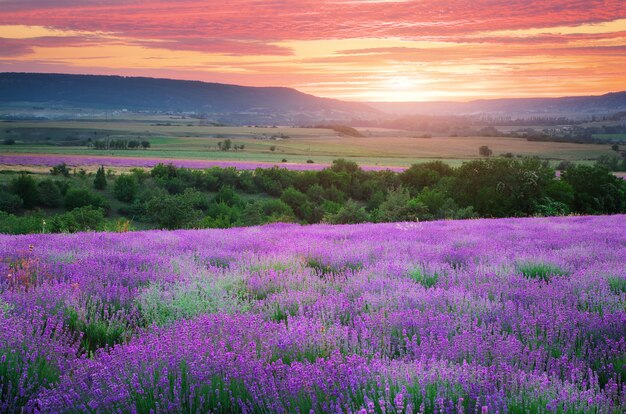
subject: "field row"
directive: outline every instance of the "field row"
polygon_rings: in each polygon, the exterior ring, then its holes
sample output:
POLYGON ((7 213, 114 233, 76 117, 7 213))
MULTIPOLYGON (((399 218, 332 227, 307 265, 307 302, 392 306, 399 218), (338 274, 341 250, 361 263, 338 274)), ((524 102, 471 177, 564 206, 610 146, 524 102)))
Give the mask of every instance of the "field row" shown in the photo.
POLYGON ((226 230, 14 236, 0 236, 0 391, 0 412, 77 412, 148 412, 405 413, 617 413, 626 410, 626 216, 451 221, 339 226, 274 225, 226 230))
MULTIPOLYGON (((0 154, 0 166, 40 166, 51 167, 63 163, 75 168, 96 168, 102 165, 106 167, 131 167, 150 168, 160 163, 167 164, 171 163, 178 167, 197 169, 204 169, 214 167, 226 168, 232 167, 242 170, 253 170, 257 168, 271 168, 275 166, 292 170, 319 170, 329 167, 329 164, 317 164, 277 163, 246 161, 230 161, 187 159, 155 158, 147 157, 143 158, 137 157, 58 155, 34 154, 0 154)), ((390 169, 399 172, 405 168, 397 167, 361 166, 365 170, 379 170, 390 169)))

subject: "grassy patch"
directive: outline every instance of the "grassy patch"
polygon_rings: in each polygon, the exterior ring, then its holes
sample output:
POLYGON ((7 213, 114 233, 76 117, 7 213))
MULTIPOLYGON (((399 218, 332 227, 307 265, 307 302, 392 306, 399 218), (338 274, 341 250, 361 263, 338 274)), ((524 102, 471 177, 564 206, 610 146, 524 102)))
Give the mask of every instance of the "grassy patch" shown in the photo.
POLYGON ((439 274, 435 272, 429 273, 420 268, 416 268, 409 272, 408 276, 417 283, 421 285, 426 288, 430 288, 435 286, 439 278, 439 274))
POLYGON ((609 287, 612 292, 616 294, 625 293, 626 293, 626 278, 624 277, 614 276, 616 277, 610 277, 608 280, 609 287))
POLYGON ((527 278, 541 280, 548 282, 553 276, 563 276, 568 274, 568 271, 554 264, 543 262, 521 262, 516 265, 516 270, 527 278))
POLYGON ((70 330, 81 333, 81 345, 91 356, 98 349, 105 347, 111 347, 122 342, 127 339, 130 335, 127 331, 127 325, 121 319, 115 318, 108 319, 104 317, 105 311, 102 311, 103 315, 92 314, 83 318, 75 308, 67 308, 65 312, 67 320, 67 325, 70 330))
POLYGON ((362 269, 364 266, 362 262, 356 261, 349 261, 342 263, 326 263, 323 259, 317 258, 310 258, 306 260, 306 267, 313 269, 316 273, 322 277, 332 275, 336 275, 341 274, 347 272, 355 272, 362 269))
POLYGON ((192 318, 201 314, 221 312, 228 313, 240 310, 245 310, 244 302, 238 297, 229 294, 229 287, 209 279, 200 279, 188 284, 163 284, 155 283, 142 290, 137 299, 141 315, 148 325, 153 324, 164 325, 177 320, 192 318))
POLYGON ((36 393, 38 389, 55 383, 58 381, 60 374, 58 367, 54 366, 45 356, 24 350, 8 349, 0 349, 0 409, 7 410, 2 412, 22 412, 24 406, 32 396, 36 393))

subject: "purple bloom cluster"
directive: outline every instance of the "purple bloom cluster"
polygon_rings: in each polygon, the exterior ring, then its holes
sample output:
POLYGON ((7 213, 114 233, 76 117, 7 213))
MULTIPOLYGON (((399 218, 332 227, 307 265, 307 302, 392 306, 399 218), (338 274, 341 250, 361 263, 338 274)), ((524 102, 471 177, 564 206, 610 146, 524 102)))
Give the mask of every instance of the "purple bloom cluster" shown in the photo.
POLYGON ((11 236, 0 236, 0 412, 176 413, 180 412, 375 413, 618 413, 626 409, 626 216, 609 216, 453 221, 342 226, 281 224, 223 230, 11 236))
MULTIPOLYGON (((63 163, 73 167, 96 166, 103 165, 109 167, 128 167, 151 168, 160 163, 166 164, 170 163, 181 168, 204 169, 214 167, 226 168, 232 167, 242 170, 253 170, 259 168, 271 168, 276 166, 293 170, 321 170, 328 167, 328 164, 309 164, 242 161, 209 160, 191 159, 177 159, 146 157, 100 156, 62 155, 43 154, 39 155, 25 154, 0 154, 0 164, 7 165, 31 166, 35 165, 51 167, 63 163)), ((401 167, 361 166, 365 170, 388 170, 398 171, 405 170, 401 167)))

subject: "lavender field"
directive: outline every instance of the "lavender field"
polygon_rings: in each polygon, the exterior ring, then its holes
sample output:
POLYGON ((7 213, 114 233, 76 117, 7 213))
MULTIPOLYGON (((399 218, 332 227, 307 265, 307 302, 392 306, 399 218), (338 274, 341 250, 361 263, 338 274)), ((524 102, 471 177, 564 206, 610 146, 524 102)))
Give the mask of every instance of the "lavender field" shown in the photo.
POLYGON ((452 221, 341 226, 303 226, 282 224, 224 230, 11 236, 0 236, 0 412, 121 413, 271 412, 282 413, 622 413, 626 404, 626 216, 611 216, 452 221))
MULTIPOLYGON (((274 163, 268 162, 242 161, 189 159, 182 159, 151 157, 92 156, 34 154, 30 155, 0 154, 0 165, 21 166, 44 166, 51 167, 63 163, 75 168, 88 166, 125 167, 151 168, 160 163, 165 164, 172 164, 181 168, 202 169, 214 167, 225 168, 231 167, 240 170, 253 170, 259 168, 271 168, 275 166, 292 170, 321 170, 329 167, 329 164, 274 163)), ((402 167, 370 166, 364 165, 363 169, 369 171, 391 170, 397 172, 406 169, 402 167)))

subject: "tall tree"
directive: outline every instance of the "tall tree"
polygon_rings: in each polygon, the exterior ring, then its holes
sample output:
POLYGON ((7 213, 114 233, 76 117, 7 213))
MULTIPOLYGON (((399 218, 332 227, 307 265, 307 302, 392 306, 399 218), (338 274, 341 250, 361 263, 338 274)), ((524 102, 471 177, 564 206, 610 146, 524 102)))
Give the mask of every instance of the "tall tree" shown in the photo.
POLYGON ((99 190, 103 190, 107 185, 106 177, 105 173, 104 168, 103 166, 100 166, 97 171, 94 181, 94 188, 95 188, 99 190))

